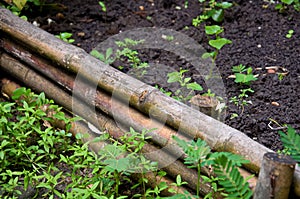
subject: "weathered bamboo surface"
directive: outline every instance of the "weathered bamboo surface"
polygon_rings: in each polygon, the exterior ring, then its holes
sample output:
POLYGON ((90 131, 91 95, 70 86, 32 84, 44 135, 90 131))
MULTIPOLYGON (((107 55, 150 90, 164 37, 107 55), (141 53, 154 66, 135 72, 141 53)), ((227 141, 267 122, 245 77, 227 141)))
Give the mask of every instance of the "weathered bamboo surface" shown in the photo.
MULTIPOLYGON (((272 151, 249 138, 244 134, 185 105, 166 96, 154 88, 126 75, 121 72, 106 65, 100 61, 92 57, 81 49, 63 42, 48 33, 41 30, 18 18, 5 9, 0 8, 0 29, 1 33, 0 42, 0 47, 9 51, 8 46, 8 40, 12 40, 25 46, 33 54, 37 54, 54 63, 64 71, 68 71, 77 79, 82 79, 90 85, 95 87, 97 86, 102 90, 117 99, 129 104, 146 115, 150 115, 158 121, 164 122, 169 126, 181 133, 185 138, 200 138, 206 140, 213 150, 220 151, 226 151, 241 155, 252 162, 245 167, 257 173, 262 162, 263 156, 266 152, 272 151)), ((300 176, 299 168, 297 168, 294 175, 294 190, 300 197, 300 176)), ((79 83, 74 85, 69 85, 69 91, 73 90, 74 95, 79 95, 83 92, 76 92, 77 88, 81 88, 79 83)), ((14 56, 25 59, 24 57, 32 58, 32 54, 26 54, 16 50, 14 56)), ((90 112, 85 113, 90 116, 91 123, 98 123, 98 119, 90 112)), ((86 92, 82 97, 87 99, 91 98, 86 92)), ((27 75, 27 71, 20 69, 20 73, 27 75)), ((161 142, 161 143, 170 141, 168 136, 167 139, 161 142)), ((58 83, 64 83, 59 80, 58 83)), ((38 87, 40 85, 31 85, 38 87)), ((40 90, 46 91, 46 88, 40 90)), ((125 121, 120 118, 119 121, 125 121)), ((73 105, 77 103, 75 100, 73 105)), ((101 98, 100 101, 105 101, 101 98)), ((61 99, 55 100, 60 101, 61 99)))
POLYGON ((259 177, 259 181, 255 190, 254 199, 284 199, 289 198, 290 192, 290 187, 292 183, 293 174, 295 169, 296 161, 290 157, 285 155, 274 153, 266 153, 264 156, 263 162, 259 177))

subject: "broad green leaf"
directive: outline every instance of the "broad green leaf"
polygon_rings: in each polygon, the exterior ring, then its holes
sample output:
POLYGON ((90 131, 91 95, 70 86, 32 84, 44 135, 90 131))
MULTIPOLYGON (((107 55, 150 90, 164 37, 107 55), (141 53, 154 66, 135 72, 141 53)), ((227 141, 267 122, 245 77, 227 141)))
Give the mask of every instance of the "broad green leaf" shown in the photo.
POLYGON ((224 17, 224 10, 222 9, 218 9, 220 10, 211 10, 213 11, 211 15, 212 19, 217 22, 219 22, 223 21, 224 17))
POLYGON ((211 25, 213 26, 205 26, 205 33, 209 35, 219 34, 222 29, 220 26, 216 25, 211 25))
POLYGON ((219 50, 225 45, 227 44, 231 44, 232 42, 229 40, 225 38, 221 38, 214 40, 210 40, 209 43, 211 46, 219 50))
POLYGON ((220 2, 222 3, 217 3, 217 6, 222 8, 225 9, 229 8, 234 4, 227 2, 220 2))
POLYGON ((181 80, 180 75, 180 73, 176 71, 175 72, 169 73, 167 74, 168 78, 167 82, 170 83, 179 82, 181 80))
POLYGON ((190 89, 194 90, 201 91, 203 90, 202 86, 195 82, 193 82, 188 84, 187 83, 187 88, 190 89))
POLYGON ((280 1, 288 5, 292 4, 294 1, 295 0, 282 0, 280 1))
POLYGON ((62 33, 60 33, 60 37, 63 38, 67 39, 71 37, 72 35, 72 33, 64 32, 62 33))
POLYGON ((216 51, 214 51, 209 53, 207 52, 202 54, 201 58, 205 59, 210 58, 208 57, 214 58, 215 54, 216 56, 216 51))
POLYGON ((17 89, 16 89, 13 93, 12 99, 15 100, 19 99, 22 95, 26 93, 26 88, 22 87, 17 89))

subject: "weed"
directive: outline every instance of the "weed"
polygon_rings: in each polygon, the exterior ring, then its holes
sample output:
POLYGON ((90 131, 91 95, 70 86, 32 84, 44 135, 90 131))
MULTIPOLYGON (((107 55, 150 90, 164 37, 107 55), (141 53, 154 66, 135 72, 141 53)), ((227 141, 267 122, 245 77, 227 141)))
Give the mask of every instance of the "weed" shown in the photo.
POLYGON ((300 10, 300 1, 298 0, 281 0, 281 3, 276 4, 275 9, 279 11, 279 13, 284 13, 288 8, 288 6, 293 5, 293 8, 297 11, 299 12, 300 10))
POLYGON ((224 10, 230 8, 232 5, 232 3, 226 2, 218 2, 215 0, 199 0, 200 3, 203 3, 203 13, 195 18, 193 19, 192 24, 197 27, 198 26, 203 22, 209 19, 211 19, 216 22, 220 22, 223 21, 224 17, 224 10))
POLYGON ((178 71, 172 72, 167 74, 168 78, 167 82, 170 83, 179 83, 181 88, 177 89, 174 94, 173 98, 177 99, 177 100, 186 102, 187 101, 192 97, 191 93, 195 91, 201 91, 204 89, 196 82, 191 82, 191 78, 189 77, 184 77, 184 73, 188 72, 189 71, 185 69, 180 69, 179 73, 178 71), (182 90, 183 88, 189 90, 189 91, 187 94, 182 90))
POLYGON ((68 43, 72 43, 76 40, 70 38, 72 37, 72 33, 64 32, 62 33, 58 34, 60 35, 55 35, 56 37, 68 43))
POLYGON ((182 140, 175 136, 173 138, 183 150, 186 154, 186 158, 184 160, 184 164, 189 165, 188 168, 196 168, 198 175, 196 193, 199 197, 200 187, 200 180, 201 178, 208 182, 212 182, 213 184, 212 191, 204 198, 214 198, 214 194, 217 192, 220 192, 228 198, 249 198, 252 196, 252 192, 247 181, 243 178, 239 172, 237 167, 250 161, 245 160, 239 156, 226 152, 212 152, 210 148, 204 140, 198 139, 195 141, 193 140, 189 142, 182 140), (201 174, 201 167, 208 166, 212 167, 214 172, 218 176, 214 177, 210 176, 203 177, 201 174), (222 188, 217 186, 221 185, 222 188))
POLYGON ((286 35, 286 38, 291 38, 293 36, 294 30, 290 29, 286 35))
POLYGON ((299 166, 300 160, 300 135, 295 132, 297 131, 290 126, 288 126, 287 131, 288 132, 279 131, 280 138, 283 144, 285 153, 290 155, 298 164, 299 166))
POLYGON ((247 67, 241 64, 240 65, 231 67, 233 72, 234 72, 235 78, 235 82, 243 84, 248 85, 253 81, 257 80, 257 79, 253 74, 253 69, 251 67, 245 68, 247 67))
POLYGON ((215 37, 215 39, 210 39, 209 41, 209 45, 216 49, 212 52, 208 53, 208 52, 203 54, 202 57, 203 59, 210 57, 215 61, 218 53, 221 48, 225 45, 227 44, 231 44, 232 42, 229 40, 225 38, 222 38, 218 35, 224 31, 224 29, 223 28, 217 25, 213 25, 211 26, 205 26, 205 33, 208 35, 214 35, 215 37))
POLYGON ((105 1, 100 1, 98 2, 101 7, 101 10, 104 12, 108 11, 107 10, 106 6, 104 2, 105 1))
MULTIPOLYGON (((252 88, 248 88, 246 89, 242 89, 240 90, 240 94, 238 96, 234 96, 230 98, 230 102, 236 105, 237 107, 241 108, 241 113, 240 113, 241 115, 244 111, 244 107, 249 104, 253 104, 252 103, 251 101, 248 101, 245 99, 249 97, 247 93, 250 92, 250 93, 254 93, 254 90, 250 89, 252 88)), ((232 115, 232 116, 231 120, 232 119, 239 115, 238 114, 232 115)))
POLYGON ((90 52, 90 54, 103 62, 110 65, 111 64, 115 61, 115 58, 111 55, 113 54, 113 50, 112 48, 108 48, 106 51, 105 55, 94 49, 90 52))

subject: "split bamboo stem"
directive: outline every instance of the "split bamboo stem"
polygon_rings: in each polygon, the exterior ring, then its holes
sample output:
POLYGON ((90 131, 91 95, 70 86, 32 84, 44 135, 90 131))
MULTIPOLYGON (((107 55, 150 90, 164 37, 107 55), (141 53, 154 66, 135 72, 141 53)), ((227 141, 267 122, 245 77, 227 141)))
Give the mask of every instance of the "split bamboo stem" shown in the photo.
MULTIPOLYGON (((54 101, 69 110, 77 110, 73 113, 77 114, 85 119, 101 130, 106 130, 110 135, 116 139, 119 139, 125 132, 117 126, 117 124, 110 118, 99 112, 96 115, 90 107, 78 99, 69 95, 58 87, 48 80, 42 77, 35 72, 13 58, 11 57, 4 59, 3 53, 0 60, 0 69, 4 69, 13 76, 23 82, 28 86, 40 92, 44 91, 50 98, 54 99, 54 101), (69 103, 72 99, 75 101, 73 105, 69 103)), ((197 185, 197 173, 194 169, 189 169, 181 162, 172 156, 168 152, 159 149, 149 144, 147 144, 143 147, 142 152, 146 158, 152 161, 158 162, 159 167, 162 167, 171 177, 176 178, 177 174, 181 174, 182 180, 187 182, 189 187, 195 190, 197 185)), ((210 192, 212 189, 209 183, 203 183, 201 179, 200 186, 200 194, 205 195, 210 192)), ((222 198, 217 192, 214 198, 222 198)))
MULTIPOLYGON (((5 9, 0 8, 0 29, 2 33, 15 40, 20 42, 37 53, 59 64, 64 70, 68 70, 81 77, 93 84, 97 85, 102 89, 116 97, 128 103, 132 106, 146 114, 152 113, 150 115, 163 122, 166 118, 166 123, 171 126, 190 137, 200 138, 205 140, 209 144, 213 150, 220 151, 226 151, 241 155, 252 162, 245 166, 257 173, 261 164, 264 154, 272 151, 252 140, 242 133, 199 112, 162 94, 158 90, 124 74, 108 66, 96 59, 90 56, 81 49, 62 42, 50 34, 39 29, 18 18, 5 9)), ((294 175, 294 185, 296 194, 300 196, 300 172, 297 168, 294 175)))

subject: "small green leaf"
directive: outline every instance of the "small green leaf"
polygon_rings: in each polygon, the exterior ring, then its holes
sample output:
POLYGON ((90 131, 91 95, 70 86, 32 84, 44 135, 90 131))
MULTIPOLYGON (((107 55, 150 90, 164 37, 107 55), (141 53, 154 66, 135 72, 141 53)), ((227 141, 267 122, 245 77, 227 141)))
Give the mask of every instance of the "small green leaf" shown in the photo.
POLYGON ((220 26, 216 25, 211 25, 213 26, 205 26, 205 33, 209 35, 220 34, 218 33, 222 32, 222 28, 220 26))
POLYGON ((292 4, 294 1, 295 0, 282 0, 280 1, 288 5, 292 4))
POLYGON ((229 40, 225 38, 221 38, 214 40, 210 40, 209 43, 210 45, 218 50, 220 50, 223 46, 227 44, 231 44, 232 42, 229 40))
POLYGON ((15 100, 19 99, 22 95, 26 93, 26 88, 22 87, 17 89, 16 89, 13 93, 12 99, 15 100))
POLYGON ((222 9, 218 9, 220 10, 212 10, 212 15, 211 16, 214 21, 219 22, 223 21, 224 17, 224 10, 222 9))
POLYGON ((223 9, 227 9, 231 7, 233 4, 228 2, 220 2, 222 3, 218 3, 217 6, 223 8, 223 9))
POLYGON ((176 70, 175 72, 169 73, 167 74, 168 78, 167 82, 170 83, 179 82, 181 78, 180 77, 180 72, 179 74, 176 70))
POLYGON ((60 37, 63 38, 67 39, 71 37, 72 35, 72 33, 64 32, 62 33, 60 33, 60 37))
POLYGON ((214 58, 214 57, 216 54, 216 52, 214 51, 209 53, 207 52, 202 54, 201 58, 205 59, 210 58, 208 57, 214 58))
POLYGON ((195 82, 194 82, 187 84, 187 88, 193 90, 202 91, 203 90, 202 86, 195 82))

